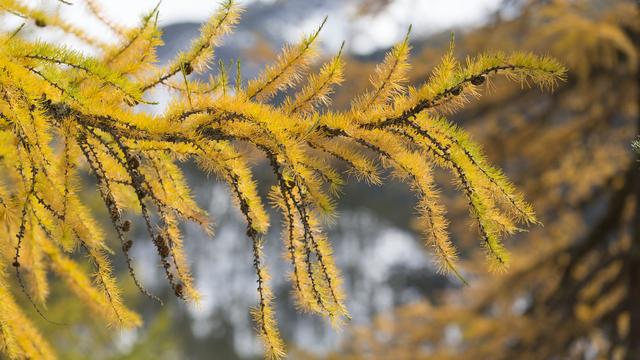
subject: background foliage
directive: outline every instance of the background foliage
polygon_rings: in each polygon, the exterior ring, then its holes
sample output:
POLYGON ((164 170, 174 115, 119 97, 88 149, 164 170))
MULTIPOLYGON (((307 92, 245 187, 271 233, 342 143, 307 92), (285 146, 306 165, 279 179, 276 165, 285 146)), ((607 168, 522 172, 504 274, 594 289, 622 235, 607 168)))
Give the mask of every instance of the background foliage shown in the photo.
POLYGON ((520 16, 509 20, 499 20, 467 38, 463 47, 469 51, 497 46, 524 46, 528 49, 547 49, 567 63, 570 70, 568 82, 552 96, 542 96, 500 86, 494 95, 468 107, 458 117, 488 144, 490 158, 498 160, 530 196, 544 226, 523 234, 514 258, 514 268, 508 274, 487 278, 480 274, 470 289, 446 291, 434 302, 417 302, 380 317, 372 328, 355 329, 342 351, 348 354, 335 358, 385 358, 391 354, 399 358, 532 358, 602 358, 633 359, 639 356, 640 313, 637 300, 638 264, 640 182, 638 156, 629 145, 637 135, 640 124, 638 112, 638 5, 632 2, 569 2, 531 3, 524 7, 520 16))

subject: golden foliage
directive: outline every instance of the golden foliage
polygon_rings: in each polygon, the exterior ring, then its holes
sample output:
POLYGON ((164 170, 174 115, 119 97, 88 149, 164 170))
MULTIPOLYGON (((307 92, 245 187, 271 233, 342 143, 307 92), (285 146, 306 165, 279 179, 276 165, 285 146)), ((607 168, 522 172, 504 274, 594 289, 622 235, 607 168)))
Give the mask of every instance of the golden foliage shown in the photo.
POLYGON ((243 88, 228 89, 225 66, 208 85, 189 78, 206 70, 213 60, 213 50, 238 21, 241 10, 233 1, 225 1, 203 26, 199 37, 165 66, 154 65, 156 48, 161 44, 156 8, 146 15, 136 29, 125 29, 106 19, 92 0, 90 9, 118 35, 118 43, 102 44, 48 13, 30 9, 17 0, 1 0, 0 10, 34 20, 38 26, 54 25, 96 47, 99 54, 93 58, 58 44, 23 40, 18 33, 0 34, 0 219, 7 230, 0 237, 2 271, 11 263, 18 283, 16 288, 0 282, 0 323, 4 340, 2 350, 13 358, 55 356, 12 299, 12 291, 22 291, 41 316, 47 295, 47 270, 52 270, 98 315, 118 327, 138 326, 140 318, 125 307, 111 269, 106 235, 79 194, 84 187, 78 179, 87 172, 95 176, 97 191, 108 213, 132 277, 141 292, 157 300, 136 278, 130 253, 134 243, 129 234, 133 215, 140 214, 171 289, 179 299, 199 301, 185 257, 178 223, 189 220, 209 231, 208 215, 197 207, 178 164, 192 158, 200 168, 227 183, 247 224, 247 235, 253 243, 254 265, 258 279, 258 304, 252 312, 268 358, 283 358, 285 350, 275 322, 269 278, 260 248, 270 222, 249 166, 247 153, 237 143, 247 143, 263 153, 277 180, 268 198, 284 215, 283 237, 287 256, 291 262, 294 293, 301 309, 328 316, 336 326, 347 316, 339 272, 333 260, 331 246, 322 229, 323 219, 333 214, 342 175, 333 168, 331 159, 344 161, 358 178, 381 184, 381 166, 410 185, 419 200, 418 208, 428 243, 436 251, 442 272, 456 271, 456 251, 447 234, 447 220, 431 173, 434 165, 449 170, 467 199, 492 271, 502 271, 508 267, 508 254, 500 238, 515 231, 517 224, 537 222, 532 210, 501 172, 491 166, 468 135, 443 117, 479 94, 483 83, 500 74, 517 82, 552 89, 566 71, 555 59, 524 53, 485 53, 458 64, 451 48, 425 84, 406 88, 409 48, 408 36, 391 50, 371 78, 372 89, 357 97, 349 111, 319 111, 343 76, 341 53, 324 65, 316 75, 306 74, 317 53, 314 47, 322 25, 295 45, 287 45, 275 62, 243 88), (152 115, 135 107, 139 103, 151 103, 150 90, 163 85, 176 93, 164 114, 152 115), (279 106, 263 103, 305 79, 299 92, 279 106), (66 254, 82 250, 94 268, 93 283, 76 260, 66 254))

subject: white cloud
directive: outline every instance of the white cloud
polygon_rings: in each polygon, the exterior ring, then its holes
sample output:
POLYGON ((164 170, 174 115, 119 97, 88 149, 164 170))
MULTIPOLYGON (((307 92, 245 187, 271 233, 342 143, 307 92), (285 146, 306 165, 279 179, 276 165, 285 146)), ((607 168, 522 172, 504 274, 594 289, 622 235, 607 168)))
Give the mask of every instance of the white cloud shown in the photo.
POLYGON ((356 35, 354 36, 352 50, 357 53, 367 53, 374 50, 387 47, 403 38, 409 25, 413 25, 413 34, 428 34, 454 27, 478 25, 484 21, 491 12, 496 10, 501 2, 500 0, 396 0, 383 12, 374 17, 364 17, 356 19, 353 25, 356 35))
MULTIPOLYGON (((367 53, 381 48, 385 48, 402 39, 408 26, 412 23, 415 34, 426 34, 444 30, 451 27, 475 25, 480 23, 493 11, 498 8, 502 0, 396 0, 386 9, 376 16, 355 17, 356 7, 354 2, 346 0, 329 14, 329 22, 320 37, 330 51, 337 50, 342 40, 346 40, 349 49, 357 53, 367 53)), ((219 5, 219 1, 187 0, 162 0, 160 4, 159 22, 161 26, 177 22, 190 21, 201 22, 208 18, 219 5)), ((79 26, 95 37, 107 40, 115 39, 109 30, 87 11, 84 0, 72 0, 75 4, 67 7, 53 0, 25 0, 32 6, 45 7, 59 12, 62 17, 79 26)), ((158 0, 97 0, 102 6, 106 16, 123 25, 130 26, 136 25, 143 14, 149 11, 157 5, 158 0)), ((287 40, 293 41, 298 38, 301 31, 308 31, 316 27, 322 16, 312 12, 308 19, 294 19, 286 29, 285 35, 287 40)), ((2 19, 1 28, 5 29, 18 26, 22 19, 2 19)), ((60 36, 56 33, 48 34, 40 31, 35 34, 49 40, 60 36)), ((240 4, 245 6, 255 1, 272 2, 277 0, 238 0, 240 4)), ((71 44, 85 49, 79 41, 69 40, 71 44)))

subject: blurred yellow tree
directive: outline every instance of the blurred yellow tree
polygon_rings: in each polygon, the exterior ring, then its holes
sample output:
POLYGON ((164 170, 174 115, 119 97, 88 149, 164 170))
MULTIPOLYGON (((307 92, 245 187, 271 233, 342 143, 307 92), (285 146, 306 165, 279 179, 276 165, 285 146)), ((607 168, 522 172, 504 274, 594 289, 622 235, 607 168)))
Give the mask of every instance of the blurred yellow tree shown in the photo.
MULTIPOLYGON (((518 230, 518 225, 538 222, 531 208, 500 171, 488 164, 476 143, 444 117, 478 95, 481 88, 499 74, 518 83, 553 88, 566 70, 552 58, 517 51, 482 53, 459 63, 454 56, 453 38, 447 52, 428 78, 417 86, 407 86, 409 37, 395 46, 373 72, 369 90, 356 97, 347 111, 324 110, 333 87, 344 80, 341 52, 311 75, 309 66, 317 55, 316 42, 320 29, 283 49, 276 61, 244 86, 238 81, 230 87, 230 70, 221 65, 215 77, 204 83, 193 76, 210 69, 214 49, 237 22, 242 11, 233 1, 225 1, 203 26, 189 48, 161 67, 156 64, 155 49, 161 45, 157 7, 141 19, 140 27, 128 29, 106 18, 95 1, 89 1, 89 10, 110 29, 118 40, 108 44, 52 13, 31 7, 27 1, 0 0, 1 14, 18 16, 42 31, 55 28, 86 43, 97 55, 89 56, 59 44, 24 39, 20 28, 0 35, 0 222, 4 230, 0 236, 0 349, 10 358, 55 358, 54 350, 40 335, 15 296, 21 292, 33 309, 45 319, 49 271, 57 274, 83 303, 109 324, 125 328, 139 326, 141 318, 126 307, 112 273, 106 233, 80 194, 91 189, 100 195, 132 277, 141 292, 158 301, 137 279, 130 253, 134 243, 130 236, 133 216, 141 217, 167 280, 176 296, 196 303, 199 299, 185 256, 179 222, 195 222, 210 232, 208 216, 194 201, 179 164, 191 159, 203 170, 226 182, 247 225, 247 235, 252 242, 258 300, 253 315, 268 358, 284 357, 284 346, 277 329, 261 246, 270 222, 252 175, 247 147, 260 151, 273 170, 275 182, 267 198, 284 216, 283 235, 285 254, 291 263, 291 279, 295 297, 302 309, 327 316, 337 326, 348 314, 344 306, 339 274, 332 258, 330 245, 322 230, 323 221, 331 217, 343 177, 332 165, 331 159, 348 163, 349 174, 372 183, 381 183, 380 168, 407 183, 416 193, 422 228, 443 272, 451 271, 462 279, 456 269, 457 253, 449 239, 445 215, 431 171, 436 166, 449 170, 466 200, 492 272, 502 272, 511 263, 500 238, 518 230), (152 89, 163 86, 175 93, 166 109, 153 114, 136 105, 154 105, 152 89), (83 252, 95 271, 90 275, 72 254, 83 252), (300 86, 283 101, 274 105, 270 99, 295 85, 300 86), (92 174, 96 185, 81 180, 81 174, 92 174)), ((235 77, 241 79, 239 64, 235 77)))
MULTIPOLYGON (((543 225, 524 235, 512 258, 513 267, 507 274, 486 277, 476 271, 474 261, 464 267, 475 274, 472 288, 447 291, 436 304, 424 302, 407 305, 377 319, 371 328, 354 329, 337 359, 556 359, 640 359, 640 154, 632 152, 630 144, 640 133, 638 53, 640 42, 640 17, 637 1, 528 1, 516 18, 496 21, 468 35, 460 47, 468 52, 495 47, 548 51, 567 63, 570 70, 568 81, 551 97, 507 86, 499 86, 491 96, 459 113, 470 132, 487 143, 488 157, 496 159, 531 198, 543 225)), ((465 231, 453 231, 463 237, 465 231)), ((423 63, 430 55, 425 51, 423 63)))

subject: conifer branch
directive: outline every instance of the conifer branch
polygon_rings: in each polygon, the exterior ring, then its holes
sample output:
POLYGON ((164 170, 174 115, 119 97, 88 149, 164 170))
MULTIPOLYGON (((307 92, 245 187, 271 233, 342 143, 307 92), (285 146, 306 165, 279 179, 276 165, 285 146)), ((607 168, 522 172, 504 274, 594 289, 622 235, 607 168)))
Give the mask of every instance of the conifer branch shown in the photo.
MULTIPOLYGON (((257 279, 258 303, 252 314, 268 358, 283 358, 284 346, 277 329, 268 274, 262 254, 263 238, 270 224, 255 179, 253 158, 256 153, 268 162, 274 175, 269 200, 282 213, 284 250, 292 269, 290 279, 299 308, 326 316, 336 325, 349 317, 331 247, 321 223, 335 214, 336 200, 347 175, 375 184, 383 184, 379 169, 389 169, 392 177, 406 183, 416 195, 418 216, 427 246, 434 252, 438 271, 452 274, 466 284, 458 265, 458 253, 448 234, 448 223, 432 171, 435 166, 448 169, 468 204, 470 217, 476 222, 491 270, 506 269, 507 254, 500 237, 517 231, 515 224, 537 223, 532 208, 498 169, 492 166, 469 136, 440 115, 460 108, 469 99, 479 95, 479 87, 497 73, 517 82, 552 89, 564 76, 565 68, 551 58, 516 52, 481 54, 460 65, 454 55, 453 43, 424 85, 405 87, 409 60, 409 30, 403 41, 393 47, 371 77, 371 89, 355 99, 347 112, 327 109, 333 89, 344 81, 343 48, 311 75, 306 73, 316 53, 318 35, 328 19, 298 43, 286 46, 275 61, 243 87, 240 60, 235 61, 235 83, 230 85, 228 66, 220 60, 217 75, 207 83, 191 79, 190 74, 204 72, 213 61, 213 50, 237 23, 242 9, 229 0, 204 24, 190 48, 161 68, 155 64, 157 47, 161 44, 157 7, 145 15, 137 28, 125 29, 106 19, 94 0, 90 0, 90 10, 120 37, 114 44, 97 44, 103 55, 88 56, 61 45, 23 39, 17 32, 0 35, 0 133, 6 144, 1 147, 0 166, 8 171, 0 175, 0 223, 17 235, 14 262, 22 291, 28 294, 20 275, 21 250, 28 252, 37 300, 45 300, 47 285, 46 268, 60 275, 76 295, 107 321, 125 326, 139 326, 140 318, 125 307, 108 258, 115 254, 108 248, 101 227, 80 197, 81 173, 91 171, 97 182, 93 190, 100 195, 119 240, 129 273, 139 290, 153 299, 137 279, 129 252, 134 244, 128 235, 133 222, 122 217, 132 208, 139 211, 169 286, 177 298, 198 302, 199 297, 186 259, 180 223, 191 222, 210 232, 207 214, 198 208, 179 163, 193 160, 199 168, 225 182, 246 222, 257 279), (145 102, 154 87, 161 84, 175 91, 167 110, 155 115, 134 106, 145 102), (72 252, 78 247, 84 249, 95 269, 95 289, 75 258, 63 255, 62 250, 72 252), (265 104, 277 94, 302 82, 299 90, 279 104, 265 104), (22 248, 26 231, 32 231, 37 241, 22 248), (341 160, 347 171, 334 165, 341 160)), ((23 6, 20 0, 0 0, 1 8, 90 40, 86 34, 49 14, 23 6)), ((0 308, 0 332, 8 345, 19 334, 0 308)), ((6 286, 0 278, 0 300, 6 286)), ((27 357, 40 358, 34 351, 27 357)))
POLYGON ((249 82, 247 86, 246 95, 249 100, 258 100, 263 101, 268 99, 276 93, 296 83, 300 77, 300 72, 304 70, 315 53, 314 44, 320 32, 327 21, 327 17, 325 17, 320 25, 314 33, 303 38, 300 43, 294 46, 285 46, 282 53, 278 56, 276 63, 267 67, 263 73, 256 79, 249 82))
POLYGON ((142 86, 142 90, 145 91, 165 81, 182 70, 185 76, 190 74, 194 71, 199 72, 203 71, 207 66, 213 55, 213 48, 217 45, 220 38, 227 33, 231 31, 233 27, 237 22, 241 11, 233 0, 225 0, 221 7, 200 29, 200 37, 192 42, 190 49, 186 52, 178 54, 175 59, 171 61, 164 71, 154 79, 142 86))
MULTIPOLYGON (((103 12, 100 6, 96 0, 87 0, 87 4, 92 14, 104 24, 115 34, 122 38, 126 37, 126 32, 127 30, 123 28, 107 17, 103 12)), ((63 0, 58 0, 65 3, 71 6, 71 3, 66 2, 63 0)))

